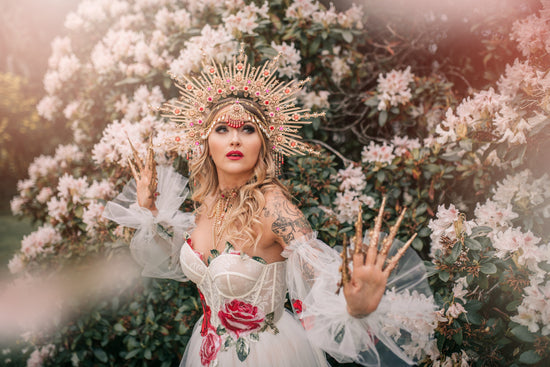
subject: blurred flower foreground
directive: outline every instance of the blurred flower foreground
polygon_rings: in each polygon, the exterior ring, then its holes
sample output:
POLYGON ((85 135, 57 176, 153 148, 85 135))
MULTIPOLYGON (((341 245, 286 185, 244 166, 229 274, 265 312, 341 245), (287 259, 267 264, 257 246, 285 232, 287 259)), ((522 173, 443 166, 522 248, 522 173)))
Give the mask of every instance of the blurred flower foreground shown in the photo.
POLYGON ((433 314, 433 343, 421 346, 412 339, 405 352, 423 358, 423 366, 544 366, 550 360, 550 177, 544 173, 550 122, 550 1, 544 0, 519 19, 503 18, 500 24, 478 21, 485 31, 475 34, 483 45, 486 65, 507 55, 496 76, 486 78, 480 87, 460 87, 452 76, 469 62, 462 58, 437 59, 445 50, 442 34, 451 34, 451 23, 436 11, 413 23, 388 25, 389 19, 369 13, 369 5, 339 9, 310 0, 269 2, 192 0, 87 0, 65 18, 66 36, 54 39, 44 84, 47 93, 36 106, 41 118, 70 126, 74 142, 58 146, 53 156, 36 156, 10 205, 14 215, 31 218, 40 228, 25 237, 9 264, 12 281, 1 286, 0 316, 3 365, 85 365, 168 366, 178 364, 200 309, 194 288, 184 283, 141 278, 127 255, 127 243, 133 232, 102 219, 103 207, 129 180, 130 139, 143 157, 152 134, 158 165, 172 165, 187 175, 186 153, 168 150, 171 127, 153 108, 178 95, 167 72, 178 75, 201 72, 202 53, 221 62, 230 60, 244 41, 248 55, 257 62, 281 54, 279 76, 312 79, 298 103, 328 115, 305 129, 306 138, 326 149, 320 157, 302 157, 285 161, 284 180, 310 222, 328 244, 338 245, 344 233, 350 233, 360 206, 366 223, 372 220, 384 194, 388 196, 389 209, 384 221, 390 225, 402 207, 409 208, 399 237, 419 234, 413 245, 427 263, 431 285, 439 310, 433 314))

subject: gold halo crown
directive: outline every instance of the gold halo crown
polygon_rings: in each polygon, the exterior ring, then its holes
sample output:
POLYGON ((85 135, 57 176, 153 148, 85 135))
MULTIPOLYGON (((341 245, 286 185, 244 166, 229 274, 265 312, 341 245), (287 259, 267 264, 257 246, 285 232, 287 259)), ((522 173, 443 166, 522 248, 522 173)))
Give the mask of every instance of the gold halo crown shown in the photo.
POLYGON ((213 127, 220 119, 210 115, 218 110, 220 103, 226 105, 244 103, 251 107, 264 118, 253 120, 269 140, 273 154, 280 156, 302 155, 308 153, 318 154, 315 150, 303 141, 297 133, 302 126, 311 123, 308 119, 325 115, 322 113, 312 113, 308 110, 295 106, 297 95, 309 79, 297 82, 293 80, 286 82, 279 80, 276 75, 281 54, 257 67, 250 65, 242 45, 239 54, 233 57, 232 63, 226 66, 216 62, 212 59, 207 63, 203 61, 200 75, 193 77, 184 75, 180 78, 170 74, 179 90, 180 97, 172 103, 165 102, 160 109, 162 116, 168 118, 177 124, 178 133, 173 138, 173 145, 185 145, 184 151, 193 152, 207 139, 213 127))

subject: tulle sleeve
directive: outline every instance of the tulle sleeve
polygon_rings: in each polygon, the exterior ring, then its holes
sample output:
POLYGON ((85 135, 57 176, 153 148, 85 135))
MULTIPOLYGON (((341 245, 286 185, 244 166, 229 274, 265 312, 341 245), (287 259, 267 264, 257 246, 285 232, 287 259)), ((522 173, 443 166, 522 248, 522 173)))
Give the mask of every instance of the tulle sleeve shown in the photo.
MULTIPOLYGON (((338 252, 316 238, 315 234, 310 235, 294 241, 284 250, 283 255, 288 258, 287 271, 287 280, 291 302, 295 312, 301 320, 311 342, 325 351, 341 363, 355 362, 365 366, 403 366, 413 364, 433 346, 433 334, 435 323, 434 302, 426 277, 426 270, 421 260, 414 250, 408 249, 389 279, 386 291, 376 311, 363 318, 355 318, 348 314, 343 291, 336 295, 337 285, 340 279, 339 267, 342 261, 338 252)), ((396 240, 390 251, 390 255, 400 247, 396 240)))
POLYGON ((159 194, 155 201, 158 212, 156 216, 147 209, 140 207, 137 202, 135 181, 133 179, 126 185, 121 193, 112 201, 107 203, 103 216, 123 226, 137 229, 130 243, 130 249, 134 259, 143 267, 142 276, 166 278, 182 281, 187 280, 182 271, 179 262, 179 253, 185 237, 185 233, 191 231, 195 225, 193 213, 186 213, 179 210, 188 193, 187 184, 187 179, 179 174, 171 167, 157 166, 159 180, 157 190, 159 194))

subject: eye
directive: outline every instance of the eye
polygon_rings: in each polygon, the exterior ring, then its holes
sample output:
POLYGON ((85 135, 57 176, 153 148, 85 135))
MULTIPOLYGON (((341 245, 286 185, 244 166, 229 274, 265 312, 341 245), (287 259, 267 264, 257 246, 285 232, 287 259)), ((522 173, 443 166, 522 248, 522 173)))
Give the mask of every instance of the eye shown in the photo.
POLYGON ((227 126, 223 124, 220 124, 216 126, 215 131, 217 133, 224 133, 228 131, 228 130, 227 126))
POLYGON ((248 134, 252 134, 256 132, 256 127, 252 124, 245 124, 243 127, 243 131, 248 134))

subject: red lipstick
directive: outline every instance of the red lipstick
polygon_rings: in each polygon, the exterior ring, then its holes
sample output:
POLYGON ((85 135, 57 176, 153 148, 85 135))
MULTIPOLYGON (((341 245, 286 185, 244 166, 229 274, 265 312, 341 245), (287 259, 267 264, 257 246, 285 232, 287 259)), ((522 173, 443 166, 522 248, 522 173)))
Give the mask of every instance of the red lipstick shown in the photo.
POLYGON ((233 160, 238 160, 243 158, 243 153, 237 150, 233 150, 229 152, 226 155, 227 158, 233 160))

